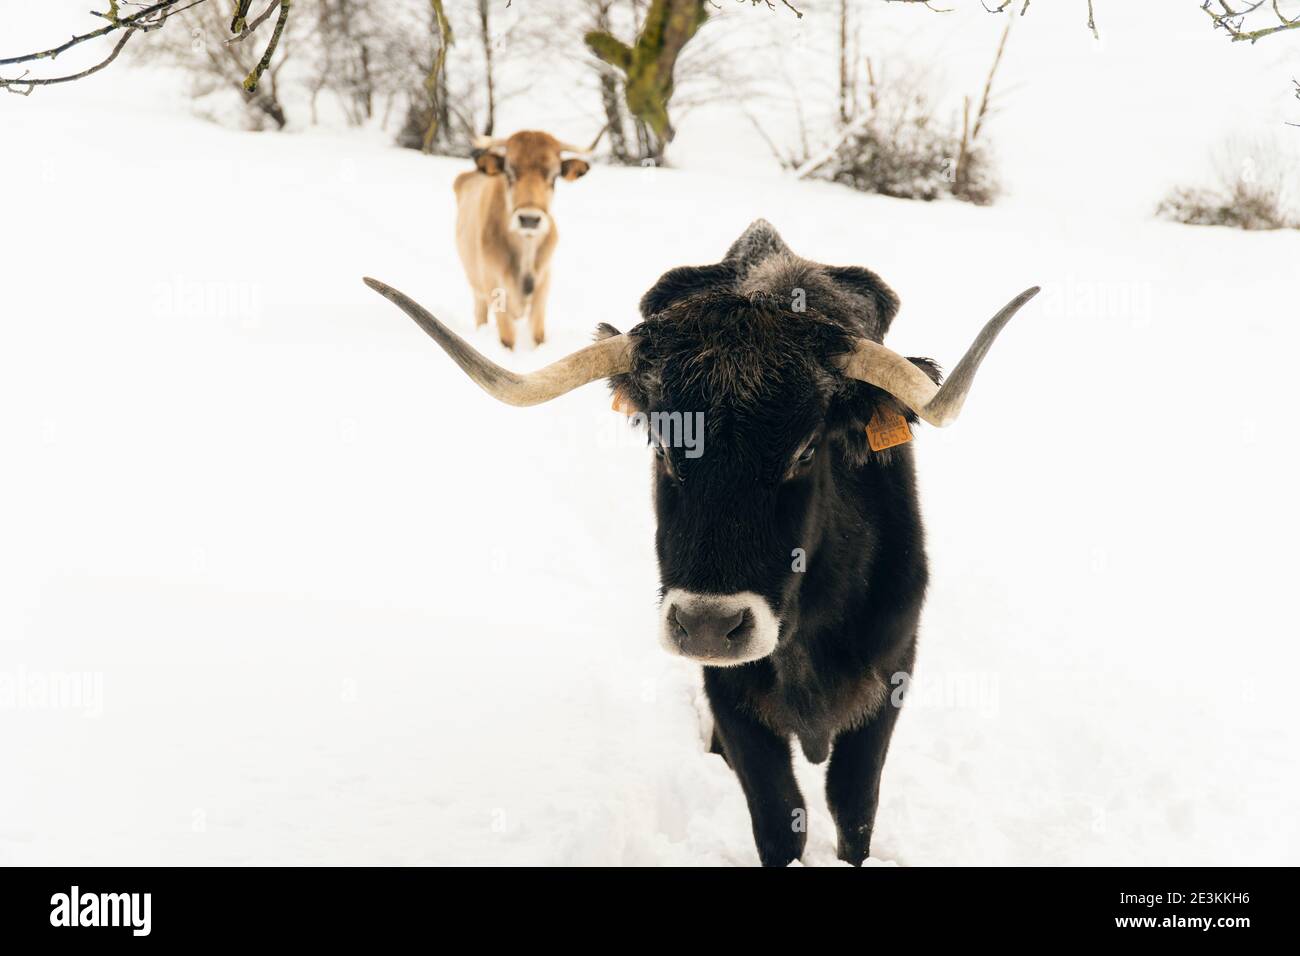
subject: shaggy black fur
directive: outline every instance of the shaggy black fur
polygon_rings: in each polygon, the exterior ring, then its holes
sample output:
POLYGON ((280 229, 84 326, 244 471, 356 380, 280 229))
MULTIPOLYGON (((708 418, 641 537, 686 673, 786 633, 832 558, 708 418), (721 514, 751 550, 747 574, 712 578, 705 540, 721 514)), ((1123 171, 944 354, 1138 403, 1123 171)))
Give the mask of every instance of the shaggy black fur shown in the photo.
MULTIPOLYGON (((701 593, 755 592, 764 598, 782 624, 777 648, 769 657, 736 667, 705 667, 705 686, 715 718, 714 750, 723 754, 737 775, 748 800, 759 857, 765 865, 783 865, 800 856, 805 842, 806 809, 791 768, 790 737, 798 737, 807 757, 819 762, 830 755, 826 794, 838 828, 840 857, 857 865, 869 853, 880 775, 898 709, 890 699, 901 674, 910 674, 927 573, 910 444, 875 454, 867 445, 864 428, 878 405, 904 412, 887 393, 844 377, 833 360, 863 334, 879 342, 898 309, 898 297, 867 269, 826 267, 793 256, 771 225, 759 220, 745 232, 718 265, 672 269, 642 299, 643 321, 630 331, 634 367, 610 386, 637 410, 704 414, 704 455, 691 459, 682 448, 667 448, 655 464, 654 485, 661 586, 701 593), (820 448, 808 462, 796 460, 811 439, 820 448)), ((937 380, 939 371, 929 360, 913 359, 937 380)))

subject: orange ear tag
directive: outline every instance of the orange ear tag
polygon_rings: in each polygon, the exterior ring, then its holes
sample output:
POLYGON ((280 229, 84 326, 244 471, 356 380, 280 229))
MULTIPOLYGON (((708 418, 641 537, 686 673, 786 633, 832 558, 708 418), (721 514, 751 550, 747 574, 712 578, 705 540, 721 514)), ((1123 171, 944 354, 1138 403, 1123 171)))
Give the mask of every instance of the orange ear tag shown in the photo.
POLYGON ((617 393, 615 393, 611 407, 615 411, 628 416, 632 415, 633 411, 632 406, 617 393))
POLYGON ((868 442, 871 449, 878 452, 911 441, 913 437, 906 419, 903 415, 892 411, 887 412, 878 406, 866 428, 868 442))

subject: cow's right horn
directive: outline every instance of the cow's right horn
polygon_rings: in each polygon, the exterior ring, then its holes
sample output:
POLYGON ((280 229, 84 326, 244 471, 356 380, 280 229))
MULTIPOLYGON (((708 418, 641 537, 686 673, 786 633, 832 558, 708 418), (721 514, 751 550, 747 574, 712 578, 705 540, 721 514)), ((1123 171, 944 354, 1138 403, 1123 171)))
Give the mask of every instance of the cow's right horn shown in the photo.
POLYGON ((420 305, 399 291, 373 278, 364 278, 366 284, 399 307, 433 338, 474 382, 495 398, 513 406, 531 406, 549 401, 585 384, 625 372, 631 368, 630 343, 625 335, 611 336, 577 351, 537 371, 520 374, 501 367, 478 352, 420 305))

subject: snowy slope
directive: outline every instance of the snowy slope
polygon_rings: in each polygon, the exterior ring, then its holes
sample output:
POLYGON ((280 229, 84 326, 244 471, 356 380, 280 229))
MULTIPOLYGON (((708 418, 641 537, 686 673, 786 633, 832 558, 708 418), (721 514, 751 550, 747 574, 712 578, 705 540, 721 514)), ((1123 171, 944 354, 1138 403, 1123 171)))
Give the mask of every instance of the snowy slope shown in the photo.
MULTIPOLYGON (((657 649, 648 455, 594 386, 534 410, 499 407, 476 390, 405 317, 360 284, 367 273, 398 286, 465 331, 471 302, 453 248, 451 180, 464 164, 405 153, 363 134, 238 135, 185 117, 167 104, 118 108, 106 92, 142 79, 136 72, 99 89, 0 101, 0 181, 7 250, 0 262, 0 581, 0 767, 0 863, 186 863, 755 864, 742 792, 720 758, 705 753, 697 671, 657 649), (85 672, 90 699, 57 707, 22 688, 85 672), (148 189, 105 190, 106 170, 148 189)), ((556 198, 561 233, 546 346, 506 356, 486 331, 474 341, 499 362, 533 368, 585 342, 597 322, 632 325, 637 298, 666 267, 715 260, 750 219, 766 216, 804 256, 877 269, 904 299, 890 345, 951 364, 991 312, 1030 283, 1045 289, 998 343, 957 427, 919 433, 917 445, 933 570, 915 695, 904 710, 886 771, 874 854, 897 863, 1297 863, 1300 847, 1292 805, 1300 740, 1290 706, 1297 651, 1292 594, 1296 464, 1285 358, 1295 353, 1295 234, 1247 235, 1019 203, 988 209, 906 203, 747 171, 597 169, 556 198)), ((807 864, 834 863, 834 831, 820 796, 820 771, 796 758, 812 812, 807 864)))

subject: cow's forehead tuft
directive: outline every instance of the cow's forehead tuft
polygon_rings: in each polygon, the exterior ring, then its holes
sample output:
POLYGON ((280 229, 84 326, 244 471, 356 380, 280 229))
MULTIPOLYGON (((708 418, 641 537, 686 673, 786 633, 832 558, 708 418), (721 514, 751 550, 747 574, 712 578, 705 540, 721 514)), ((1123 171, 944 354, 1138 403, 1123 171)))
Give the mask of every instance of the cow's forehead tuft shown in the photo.
POLYGON ((866 268, 829 266, 799 256, 792 252, 769 222, 756 219, 731 246, 722 261, 711 265, 681 267, 667 271, 641 299, 641 312, 646 318, 701 295, 728 292, 754 299, 763 295, 785 304, 794 313, 819 313, 838 323, 851 334, 881 343, 898 309, 898 298, 880 277, 866 268))
POLYGON ((727 251, 724 261, 736 264, 742 272, 750 265, 761 261, 773 255, 790 255, 791 251, 772 224, 763 219, 757 219, 748 226, 727 251))
POLYGON ((517 167, 556 165, 560 159, 560 145, 550 134, 539 131, 521 131, 513 135, 507 140, 506 149, 507 156, 511 163, 517 167))
POLYGON ((720 404, 751 406, 771 401, 791 401, 833 388, 836 382, 830 370, 831 358, 849 348, 849 336, 835 323, 818 313, 793 313, 780 298, 761 291, 752 295, 723 292, 695 297, 645 321, 633 330, 634 374, 645 391, 664 401, 712 406, 720 404))

